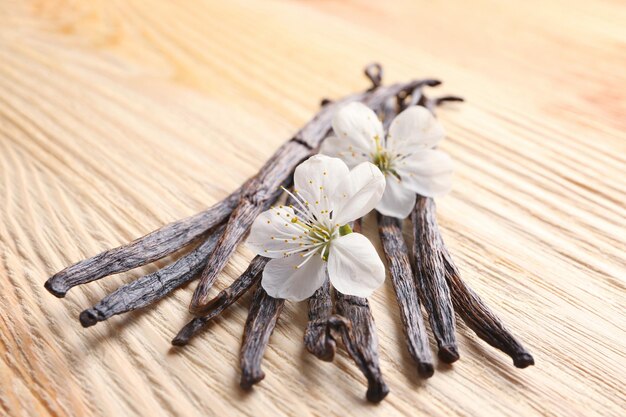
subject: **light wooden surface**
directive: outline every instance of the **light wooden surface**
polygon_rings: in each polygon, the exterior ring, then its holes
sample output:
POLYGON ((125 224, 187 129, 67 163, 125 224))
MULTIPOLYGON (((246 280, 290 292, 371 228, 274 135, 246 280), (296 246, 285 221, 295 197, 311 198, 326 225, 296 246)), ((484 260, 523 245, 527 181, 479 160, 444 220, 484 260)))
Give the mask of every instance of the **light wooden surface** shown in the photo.
MULTIPOLYGON (((626 7, 619 0, 494 1, 286 1, 0 0, 0 414, 12 416, 225 416, 243 414, 259 416, 402 415, 624 415, 626 375, 625 356, 626 198, 626 7), (371 59, 385 64, 387 82, 432 75, 446 81, 440 92, 462 94, 468 102, 443 109, 439 115, 450 135, 443 146, 458 162, 453 193, 437 202, 446 239, 466 279, 493 307, 536 356, 536 367, 518 371, 504 355, 485 345, 461 324, 459 337, 462 359, 451 367, 439 365, 432 380, 418 381, 404 344, 390 282, 371 299, 381 344, 381 364, 392 394, 378 407, 364 402, 364 379, 343 352, 332 364, 320 362, 303 351, 302 335, 306 319, 305 304, 288 304, 265 356, 266 379, 249 395, 238 388, 238 350, 249 297, 244 299, 185 350, 171 351, 169 341, 188 317, 186 310, 194 285, 181 289, 155 307, 83 330, 77 320, 78 313, 121 284, 156 268, 164 262, 73 290, 61 301, 43 289, 45 278, 68 264, 151 231, 164 223, 193 214, 224 196, 255 172, 272 152, 315 112, 321 97, 336 97, 368 86, 360 72, 371 59)), ((216 285, 220 290, 242 271, 252 254, 242 249, 216 285)), ((372 218, 365 230, 376 239, 372 218)))

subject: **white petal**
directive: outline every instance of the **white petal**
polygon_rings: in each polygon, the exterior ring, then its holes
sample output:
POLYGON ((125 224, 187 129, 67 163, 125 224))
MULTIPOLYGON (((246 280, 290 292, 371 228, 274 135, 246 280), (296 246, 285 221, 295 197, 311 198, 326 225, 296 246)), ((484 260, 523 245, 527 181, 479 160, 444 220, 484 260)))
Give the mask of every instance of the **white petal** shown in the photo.
POLYGON ((384 215, 404 219, 411 213, 416 201, 416 193, 403 185, 399 179, 389 173, 386 177, 387 181, 385 190, 382 198, 376 207, 377 211, 384 215))
POLYGON ((250 234, 247 241, 247 246, 257 254, 270 258, 279 258, 285 256, 285 252, 297 250, 302 242, 302 230, 292 223, 291 220, 294 216, 294 212, 291 208, 284 206, 278 206, 262 213, 256 218, 252 225, 250 234))
POLYGON ((344 106, 337 111, 332 122, 333 129, 337 137, 347 139, 356 150, 365 152, 367 154, 375 148, 375 139, 376 135, 381 141, 383 137, 383 128, 382 124, 374 112, 367 106, 359 102, 353 102, 344 106))
POLYGON ((331 283, 340 293, 362 297, 368 297, 373 291, 381 286, 385 278, 385 268, 379 256, 371 242, 364 235, 357 233, 351 233, 331 241, 328 261, 328 272, 331 283))
POLYGON ((303 258, 299 255, 294 255, 284 258, 270 260, 264 270, 261 285, 270 296, 295 301, 301 301, 309 297, 323 284, 326 277, 326 266, 319 254, 316 254, 303 265, 296 269, 296 266, 303 262, 303 258))
POLYGON ((346 164, 340 159, 317 154, 302 163, 295 169, 294 176, 294 185, 298 195, 311 205, 312 209, 319 213, 319 210, 328 208, 329 200, 334 193, 337 185, 345 181, 349 174, 349 170, 346 164))
POLYGON ((414 152, 420 149, 432 148, 438 144, 445 136, 444 128, 441 125, 429 110, 421 106, 410 106, 396 117, 392 122, 389 129, 389 135, 387 139, 387 147, 395 152, 402 154, 406 154, 414 152))
POLYGON ((369 150, 361 150, 356 148, 348 138, 342 138, 335 136, 328 136, 323 142, 319 152, 322 154, 342 159, 348 166, 350 169, 362 162, 370 160, 369 150))
POLYGON ((379 202, 383 194, 385 187, 385 178, 381 171, 374 165, 368 162, 363 162, 350 171, 348 178, 337 188, 336 193, 332 196, 332 200, 334 209, 333 218, 333 222, 337 224, 342 225, 359 218, 370 212, 379 202))
POLYGON ((423 150, 415 153, 402 161, 402 165, 395 169, 399 175, 404 186, 423 196, 429 197, 433 197, 445 194, 451 189, 452 182, 453 164, 452 159, 444 152, 437 150, 423 150))

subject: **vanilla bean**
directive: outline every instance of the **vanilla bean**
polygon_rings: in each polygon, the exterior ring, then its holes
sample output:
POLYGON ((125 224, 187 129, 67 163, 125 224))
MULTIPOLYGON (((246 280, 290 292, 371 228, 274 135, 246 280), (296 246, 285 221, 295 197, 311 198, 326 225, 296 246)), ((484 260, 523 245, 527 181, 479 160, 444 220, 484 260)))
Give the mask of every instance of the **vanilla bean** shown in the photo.
POLYGON ((329 325, 329 320, 333 313, 333 307, 330 292, 330 284, 328 276, 323 285, 308 299, 308 321, 304 336, 304 340, 305 348, 311 353, 320 359, 329 362, 333 360, 336 349, 336 342, 331 333, 329 325))
POLYGON ((432 98, 428 98, 422 95, 421 99, 422 101, 420 104, 424 106, 430 110, 434 115, 436 107, 446 102, 464 102, 463 98, 458 96, 448 95, 432 98))
POLYGON ((519 368, 525 368, 534 364, 534 358, 510 332, 501 321, 471 288, 460 278, 460 275, 440 235, 442 253, 446 267, 446 276, 451 292, 452 300, 456 311, 466 324, 470 328, 483 340, 492 346, 504 352, 512 358, 515 366, 519 368))
POLYGON ((203 268, 219 237, 225 229, 225 224, 214 230, 206 240, 196 248, 173 263, 153 273, 144 276, 128 284, 122 286, 104 298, 93 307, 82 312, 79 317, 82 327, 90 327, 113 316, 144 307, 158 301, 177 288, 192 280, 203 268))
POLYGON ((364 73, 369 80, 372 84, 372 86, 368 91, 373 90, 381 86, 383 77, 383 66, 379 63, 375 62, 367 65, 364 70, 364 73))
POLYGON ((432 331, 438 344, 438 355, 445 363, 452 363, 459 359, 456 337, 456 330, 453 306, 445 276, 445 266, 443 257, 441 253, 438 225, 436 221, 435 204, 432 199, 418 195, 416 203, 411 215, 414 233, 414 242, 413 249, 415 265, 414 275, 420 291, 421 298, 427 310, 432 331))
POLYGON ((284 305, 284 299, 276 299, 268 295, 263 288, 259 285, 254 295, 249 311, 245 326, 242 345, 240 354, 241 378, 240 384, 242 388, 248 389, 263 379, 265 375, 261 368, 261 364, 264 353, 279 316, 284 305))
MULTIPOLYGON (((424 86, 435 87, 442 83, 438 80, 431 79, 426 82, 411 89, 407 88, 399 91, 395 97, 396 101, 396 114, 401 112, 411 105, 420 105, 426 107, 428 98, 424 95, 422 89, 424 86)), ((386 128, 390 127, 388 123, 385 127, 386 128)))
POLYGON ((383 379, 379 364, 378 351, 378 340, 373 319, 367 299, 343 294, 335 290, 335 309, 336 313, 348 319, 350 323, 351 332, 343 331, 342 336, 345 345, 350 355, 367 379, 368 383, 366 398, 371 402, 379 402, 387 396, 389 389, 383 379))
MULTIPOLYGON (((379 366, 378 351, 378 340, 373 319, 367 299, 343 294, 335 290, 335 313, 328 324, 335 329, 339 329, 342 336, 342 340, 349 354, 366 378, 368 382, 366 397, 368 401, 376 403, 382 401, 390 391, 384 380, 379 366), (346 318, 348 322, 342 321, 341 318, 346 318)), ((360 233, 362 228, 362 219, 358 218, 353 223, 352 227, 354 232, 360 233)))
POLYGON ((210 289, 236 249, 247 233, 254 219, 259 215, 268 196, 292 174, 295 168, 300 162, 314 153, 331 128, 332 118, 339 107, 351 101, 362 101, 376 111, 390 98, 403 91, 410 92, 423 85, 438 85, 441 81, 429 79, 412 81, 404 84, 396 84, 389 86, 378 86, 374 89, 347 97, 327 104, 293 137, 278 149, 276 153, 267 161, 258 173, 244 184, 241 199, 230 218, 225 232, 208 262, 192 298, 189 309, 193 314, 201 314, 204 305, 208 302, 210 289))
POLYGON ((45 288, 54 295, 58 297, 64 297, 68 290, 75 286, 93 281, 109 275, 127 271, 162 258, 182 248, 224 221, 230 214, 239 201, 241 193, 241 187, 225 199, 217 203, 208 209, 190 217, 169 224, 125 245, 105 251, 97 255, 79 262, 60 271, 46 281, 45 288))
POLYGON ((430 99, 434 106, 438 106, 446 102, 463 102, 465 101, 463 97, 451 95, 443 95, 445 96, 441 96, 430 99))
POLYGON ((261 256, 256 256, 251 262, 245 272, 234 281, 230 286, 223 290, 206 305, 203 316, 196 317, 186 324, 172 341, 172 345, 181 346, 186 345, 193 336, 194 336, 210 322, 236 301, 256 283, 260 282, 262 276, 262 272, 269 259, 261 256))
POLYGON ((417 365, 418 374, 426 379, 434 374, 433 360, 429 346, 420 304, 408 254, 408 250, 402 234, 401 221, 395 218, 378 214, 379 233, 382 245, 387 261, 390 275, 400 310, 400 314, 409 352, 411 356, 417 365))

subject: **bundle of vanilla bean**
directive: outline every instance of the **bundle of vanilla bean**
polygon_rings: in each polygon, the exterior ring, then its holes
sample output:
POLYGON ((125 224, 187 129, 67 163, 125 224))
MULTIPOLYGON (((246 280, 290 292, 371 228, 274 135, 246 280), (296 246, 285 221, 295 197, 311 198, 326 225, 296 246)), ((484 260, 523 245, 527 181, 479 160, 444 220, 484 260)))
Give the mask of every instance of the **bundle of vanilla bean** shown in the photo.
MULTIPOLYGON (((382 67, 371 63, 364 72, 373 84, 368 90, 335 101, 323 100, 321 110, 270 158, 257 174, 226 198, 201 213, 167 225, 126 245, 109 250, 64 269, 47 280, 45 288, 57 297, 63 297, 73 287, 148 264, 189 246, 196 245, 193 249, 169 265, 120 287, 92 307, 82 312, 79 318, 85 328, 114 316, 153 304, 177 288, 200 276, 189 309, 195 316, 172 341, 173 345, 183 346, 208 323, 250 290, 255 290, 244 331, 240 358, 242 387, 247 389, 265 377, 260 362, 285 300, 271 298, 259 284, 267 259, 260 256, 255 257, 241 276, 213 298, 209 297, 211 288, 237 247, 246 236, 254 219, 281 196, 281 187, 290 187, 295 166, 313 154, 330 131, 332 117, 339 107, 353 101, 361 101, 377 112, 385 124, 409 105, 422 105, 432 110, 445 101, 462 101, 456 96, 445 96, 432 99, 423 94, 424 87, 435 87, 441 83, 433 79, 416 80, 386 86, 382 85, 382 67)), ((439 359, 450 364, 458 359, 454 311, 482 339, 510 356, 516 367, 523 368, 533 364, 533 358, 478 296, 462 281, 442 238, 436 220, 434 200, 419 195, 411 216, 414 240, 412 258, 403 237, 401 220, 378 214, 379 233, 399 307, 409 352, 416 364, 418 374, 425 378, 433 376, 434 368, 421 310, 423 302, 436 341, 439 359)), ((308 301, 309 319, 304 338, 306 349, 322 360, 333 361, 337 341, 341 341, 351 357, 368 380, 367 399, 373 402, 381 401, 389 391, 380 371, 375 327, 367 300, 333 291, 327 281, 308 301)), ((353 226, 357 232, 361 226, 358 220, 353 226)))

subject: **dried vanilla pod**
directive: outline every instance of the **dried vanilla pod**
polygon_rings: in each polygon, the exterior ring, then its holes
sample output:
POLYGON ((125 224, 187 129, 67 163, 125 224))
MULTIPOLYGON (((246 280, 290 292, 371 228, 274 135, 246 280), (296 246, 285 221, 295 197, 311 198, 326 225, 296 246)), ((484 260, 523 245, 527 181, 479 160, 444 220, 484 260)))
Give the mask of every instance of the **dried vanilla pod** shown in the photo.
POLYGON ((328 277, 323 284, 308 301, 308 321, 304 337, 304 344, 306 349, 311 353, 320 359, 326 361, 332 361, 334 357, 336 348, 336 342, 331 333, 331 329, 329 325, 329 320, 333 314, 333 306, 330 291, 330 283, 328 277))
POLYGON ((434 201, 430 198, 418 196, 415 207, 411 216, 414 228, 414 238, 413 251, 415 263, 415 278, 419 288, 420 296, 426 308, 431 328, 437 342, 439 351, 437 356, 446 363, 452 363, 459 359, 458 349, 456 339, 456 329, 454 313, 450 292, 445 277, 445 265, 441 249, 442 240, 438 238, 439 232, 435 216, 434 201))
POLYGON ((262 359, 275 325, 284 305, 284 300, 274 298, 269 296, 259 284, 256 290, 251 304, 245 326, 242 345, 240 354, 241 378, 240 384, 242 388, 248 389, 265 378, 265 374, 261 368, 262 359))
POLYGON ((54 295, 62 298, 72 287, 94 281, 104 277, 133 269, 155 261, 179 250, 208 232, 216 226, 224 222, 230 215, 240 198, 241 192, 241 187, 223 200, 206 210, 190 217, 169 224, 129 243, 103 252, 90 258, 81 261, 62 270, 51 277, 45 283, 45 288, 54 295))
POLYGON ((240 276, 228 287, 223 290, 206 305, 203 315, 195 317, 183 327, 172 341, 172 345, 181 346, 186 345, 190 339, 203 329, 209 323, 235 302, 255 284, 260 282, 263 269, 269 259, 257 255, 252 261, 244 273, 240 276))
POLYGON ((379 232, 383 248, 388 264, 390 277, 393 285, 400 311, 400 315, 409 353, 417 365, 418 374, 427 379, 434 374, 433 360, 429 345, 422 313, 407 247, 402 234, 402 220, 379 214, 378 219, 379 232))
POLYGON ((350 324, 349 331, 342 331, 344 343, 350 355, 367 379, 368 383, 366 398, 371 402, 380 402, 388 395, 389 389, 384 380, 380 369, 378 353, 378 340, 374 323, 367 299, 353 296, 345 295, 335 290, 335 310, 337 314, 349 320, 350 324))

